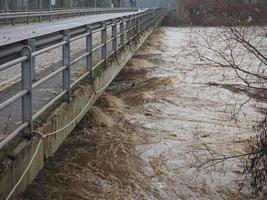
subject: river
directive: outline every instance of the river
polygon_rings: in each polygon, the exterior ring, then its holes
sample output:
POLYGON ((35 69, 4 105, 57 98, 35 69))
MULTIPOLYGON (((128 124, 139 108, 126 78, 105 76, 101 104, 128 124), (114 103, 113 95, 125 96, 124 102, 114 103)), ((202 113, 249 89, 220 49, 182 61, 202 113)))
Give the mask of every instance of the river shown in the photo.
POLYGON ((54 199, 58 200, 91 199, 147 199, 186 200, 254 199, 246 188, 239 192, 242 179, 242 166, 240 160, 232 159, 210 168, 200 166, 213 156, 232 155, 243 153, 248 144, 248 138, 255 133, 251 127, 264 117, 255 107, 254 102, 250 102, 241 107, 246 114, 238 114, 238 120, 233 120, 233 111, 249 97, 245 93, 235 92, 225 87, 220 87, 213 83, 224 83, 226 78, 220 75, 220 69, 201 65, 199 60, 189 57, 191 49, 187 42, 188 36, 192 30, 188 28, 173 28, 161 27, 153 34, 122 71, 80 124, 67 139, 54 157, 49 159, 45 167, 20 199, 32 199, 37 200, 54 199))

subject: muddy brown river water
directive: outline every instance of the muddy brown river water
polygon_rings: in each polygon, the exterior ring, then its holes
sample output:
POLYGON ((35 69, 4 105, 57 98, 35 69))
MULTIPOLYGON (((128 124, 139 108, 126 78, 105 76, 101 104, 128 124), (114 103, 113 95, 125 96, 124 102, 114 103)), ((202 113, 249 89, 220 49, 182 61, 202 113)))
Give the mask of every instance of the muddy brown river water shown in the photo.
POLYGON ((190 48, 187 44, 186 39, 191 30, 187 28, 159 28, 150 38, 123 70, 81 123, 69 137, 53 158, 49 159, 46 165, 37 178, 20 199, 38 200, 51 199, 61 200, 104 199, 145 199, 186 200, 254 199, 245 189, 239 193, 239 184, 242 177, 241 161, 237 160, 230 160, 221 165, 211 168, 199 168, 200 164, 211 158, 210 151, 216 152, 216 155, 233 155, 244 152, 249 136, 253 135, 252 127, 256 121, 262 119, 263 115, 258 113, 253 102, 244 105, 243 109, 248 115, 239 115, 236 121, 232 120, 232 111, 248 98, 246 94, 233 92, 222 87, 213 86, 208 83, 223 83, 226 79, 220 75, 220 69, 205 67, 199 64, 198 60, 187 57, 190 52, 190 48))

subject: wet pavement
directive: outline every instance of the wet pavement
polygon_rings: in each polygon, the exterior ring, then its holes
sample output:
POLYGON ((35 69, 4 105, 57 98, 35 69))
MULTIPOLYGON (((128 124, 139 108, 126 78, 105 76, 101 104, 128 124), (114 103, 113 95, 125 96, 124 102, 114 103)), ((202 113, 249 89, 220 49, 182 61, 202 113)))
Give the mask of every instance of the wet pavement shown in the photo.
POLYGON ((50 22, 44 22, 40 23, 16 25, 17 26, 10 25, 0 26, 0 46, 1 46, 13 43, 27 39, 36 37, 52 33, 59 31, 70 29, 76 27, 99 22, 111 19, 127 16, 138 13, 138 11, 134 11, 132 12, 111 13, 103 14, 91 15, 87 16, 77 17, 67 19, 63 19, 50 22))
POLYGON ((229 75, 229 79, 225 78, 219 68, 201 65, 199 60, 187 57, 192 52, 186 41, 192 29, 186 28, 159 28, 150 38, 142 48, 121 72, 108 89, 58 151, 54 157, 48 159, 46 166, 25 193, 20 199, 32 199, 36 200, 55 199, 59 200, 78 199, 145 199, 187 200, 256 199, 244 188, 241 192, 239 184, 242 180, 242 161, 233 159, 209 168, 199 166, 215 156, 226 155, 235 155, 244 152, 248 144, 248 138, 254 134, 252 127, 256 122, 264 117, 257 109, 257 104, 253 100, 246 104, 242 108, 246 115, 239 113, 233 121, 233 111, 249 98, 244 92, 238 93, 224 87, 219 87, 209 83, 225 84, 228 80, 233 82, 231 71, 223 72, 224 75, 229 75))

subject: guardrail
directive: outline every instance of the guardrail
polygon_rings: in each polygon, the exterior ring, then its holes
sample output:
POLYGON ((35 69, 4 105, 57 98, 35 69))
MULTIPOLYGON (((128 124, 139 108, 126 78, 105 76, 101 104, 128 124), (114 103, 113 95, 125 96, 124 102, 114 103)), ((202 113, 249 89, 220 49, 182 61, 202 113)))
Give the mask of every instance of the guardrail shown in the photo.
POLYGON ((89 9, 75 9, 61 10, 41 11, 20 12, 2 13, 0 13, 0 24, 11 24, 15 25, 17 23, 22 23, 39 22, 44 21, 46 20, 51 21, 54 19, 66 18, 70 17, 81 16, 99 14, 108 13, 136 11, 138 9, 134 8, 91 8, 89 9))
MULTIPOLYGON (((39 41, 38 45, 33 42, 24 41, 25 45, 16 49, 20 49, 20 55, 0 65, 0 72, 18 64, 21 64, 22 90, 15 95, 0 104, 0 111, 17 100, 22 99, 22 124, 15 130, 7 136, 4 140, 0 142, 0 150, 13 139, 20 134, 28 138, 32 137, 33 122, 58 100, 62 99, 67 102, 69 102, 71 98, 71 89, 82 80, 87 78, 92 82, 95 68, 99 66, 103 66, 107 65, 107 60, 111 57, 117 55, 117 51, 142 32, 157 19, 157 15, 164 11, 157 9, 155 10, 148 10, 124 17, 105 21, 101 23, 91 24, 77 28, 73 30, 66 30, 47 36, 41 36, 46 39, 34 38, 30 41, 39 41), (32 108, 33 108, 32 97, 34 89, 42 85, 60 73, 63 73, 63 85, 62 92, 55 97, 50 102, 35 113, 33 113, 32 108), (63 48, 62 60, 62 66, 55 71, 35 82, 33 81, 35 72, 35 58, 40 55, 44 54, 51 50, 55 49, 61 47, 63 48), (86 37, 86 53, 72 60, 70 57, 70 44, 73 42, 86 37), (87 71, 72 83, 70 70, 72 65, 83 59, 86 59, 86 67, 87 71), (93 48, 93 35, 101 32, 101 43, 97 46, 93 48), (100 49, 101 49, 101 60, 94 65, 93 62, 93 53, 100 49), (112 30, 110 38, 107 33, 108 28, 112 30), (111 52, 108 52, 108 43, 112 48, 111 52)), ((14 56, 12 53, 8 55, 14 56)))

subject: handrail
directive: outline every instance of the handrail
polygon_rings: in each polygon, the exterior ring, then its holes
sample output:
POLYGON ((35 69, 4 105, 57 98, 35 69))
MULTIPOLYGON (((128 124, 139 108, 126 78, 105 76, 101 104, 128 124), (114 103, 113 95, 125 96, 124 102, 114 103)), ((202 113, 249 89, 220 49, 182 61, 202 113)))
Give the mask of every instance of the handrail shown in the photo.
POLYGON ((6 70, 7 69, 11 67, 24 61, 28 59, 27 58, 26 56, 22 56, 22 57, 16 59, 1 65, 0 66, 0 71, 6 70))
POLYGON ((55 76, 64 71, 64 70, 68 67, 65 66, 61 67, 55 71, 50 74, 46 76, 42 79, 33 84, 32 87, 33 90, 40 86, 44 83, 51 79, 55 76))
POLYGON ((37 51, 32 54, 32 57, 35 57, 47 52, 62 46, 66 44, 68 42, 65 41, 63 41, 59 43, 48 47, 41 50, 37 51))
MULTIPOLYGON (((32 126, 33 122, 58 100, 62 98, 64 101, 69 102, 71 98, 71 89, 82 80, 87 77, 89 80, 93 80, 94 71, 98 65, 106 65, 108 57, 117 55, 117 51, 142 32, 156 20, 156 13, 161 13, 161 10, 147 10, 142 12, 117 19, 109 21, 108 23, 102 23, 101 26, 94 24, 88 24, 86 27, 86 32, 81 32, 77 35, 71 37, 71 30, 66 30, 62 32, 60 37, 57 35, 58 42, 50 45, 50 40, 46 43, 42 44, 47 47, 38 50, 30 43, 22 48, 19 58, 12 59, 0 65, 0 71, 5 70, 21 63, 22 71, 21 69, 22 85, 22 90, 2 103, 0 103, 0 111, 18 99, 22 98, 23 102, 22 108, 22 112, 27 114, 22 114, 22 124, 14 131, 7 136, 4 140, 0 142, 0 150, 14 138, 23 132, 24 136, 31 137, 32 135, 32 126), (63 91, 55 97, 46 105, 41 108, 36 113, 32 113, 32 94, 36 88, 40 86, 60 73, 63 74, 63 91), (35 70, 34 62, 37 56, 44 54, 51 50, 62 46, 63 52, 62 58, 63 66, 34 83, 32 81, 35 70), (70 56, 70 45, 74 40, 86 38, 86 53, 77 57, 71 61, 70 56), (70 67, 79 61, 86 58, 86 65, 87 71, 72 83, 71 84, 70 67), (101 32, 101 43, 97 47, 93 48, 93 34, 101 32), (101 51, 101 59, 97 64, 93 65, 93 53, 100 49, 101 51), (112 27, 112 34, 110 39, 108 40, 107 27, 112 27), (110 53, 106 50, 108 49, 107 44, 112 42, 112 49, 110 53), (117 38, 120 38, 120 43, 118 43, 117 38), (118 27, 120 31, 117 31, 118 27)), ((33 37, 33 41, 39 39, 33 37)))
POLYGON ((29 23, 30 18, 34 19, 35 18, 39 18, 38 22, 42 21, 42 18, 48 18, 50 22, 51 20, 52 22, 53 17, 58 19, 59 18, 63 16, 64 18, 69 17, 86 15, 95 14, 109 13, 120 12, 127 12, 137 11, 137 9, 135 8, 88 8, 86 9, 77 9, 57 10, 40 11, 20 12, 0 13, 0 22, 4 23, 9 20, 11 20, 13 25, 15 25, 17 20, 18 21, 25 20, 26 18, 26 22, 29 23))
POLYGON ((106 7, 108 8, 101 7, 99 8, 83 8, 65 9, 61 9, 43 10, 34 10, 30 11, 20 10, 14 12, 10 11, 6 12, 0 12, 0 15, 17 14, 24 14, 41 13, 58 12, 64 13, 65 12, 70 12, 85 11, 89 11, 96 10, 94 11, 111 10, 124 10, 122 11, 129 10, 137 10, 137 8, 119 8, 114 8, 106 7))

